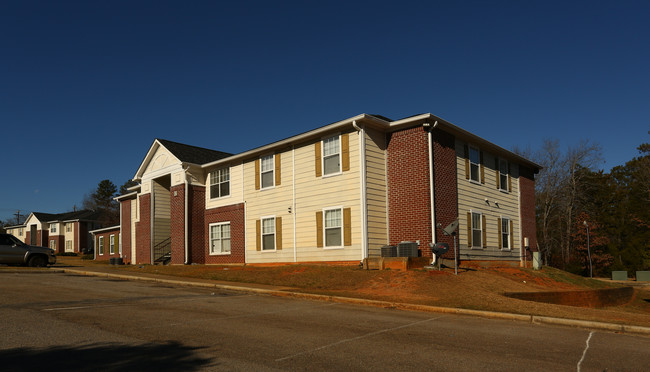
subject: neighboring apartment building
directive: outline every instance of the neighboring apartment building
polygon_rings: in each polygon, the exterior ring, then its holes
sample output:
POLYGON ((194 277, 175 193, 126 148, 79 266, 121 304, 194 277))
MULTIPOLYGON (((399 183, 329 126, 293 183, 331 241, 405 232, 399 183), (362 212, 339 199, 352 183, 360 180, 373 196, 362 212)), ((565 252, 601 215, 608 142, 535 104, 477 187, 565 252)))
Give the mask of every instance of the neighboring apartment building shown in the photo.
POLYGON ((90 233, 93 237, 94 245, 95 246, 94 255, 94 260, 108 260, 112 258, 117 258, 121 257, 122 253, 120 242, 120 226, 118 225, 99 229, 91 230, 90 233))
POLYGON ((381 246, 406 241, 417 241, 422 255, 431 256, 429 242, 454 242, 439 229, 458 219, 459 258, 467 260, 523 260, 523 246, 525 239, 531 248, 535 247, 534 198, 534 175, 541 167, 429 113, 395 121, 376 115, 362 114, 239 154, 230 154, 158 139, 154 141, 133 178, 140 183, 129 193, 116 198, 120 203, 122 257, 129 263, 154 263, 169 258, 172 264, 194 263, 207 264, 315 262, 354 262, 379 253, 381 246))
POLYGON ((28 217, 23 225, 12 226, 7 230, 26 244, 49 247, 53 249, 58 253, 68 252, 71 253, 81 253, 92 250, 93 246, 93 240, 89 233, 90 230, 102 226, 99 222, 100 214, 101 213, 89 210, 78 211, 55 214, 36 212, 32 212, 28 217))

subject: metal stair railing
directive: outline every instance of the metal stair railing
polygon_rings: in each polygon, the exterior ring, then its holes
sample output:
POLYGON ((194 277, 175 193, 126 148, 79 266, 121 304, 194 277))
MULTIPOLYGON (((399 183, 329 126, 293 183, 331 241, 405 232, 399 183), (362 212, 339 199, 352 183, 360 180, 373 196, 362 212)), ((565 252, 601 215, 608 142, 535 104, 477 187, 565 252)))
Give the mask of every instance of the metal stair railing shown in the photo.
POLYGON ((158 243, 154 247, 154 264, 163 263, 161 264, 165 265, 171 261, 171 236, 158 243))

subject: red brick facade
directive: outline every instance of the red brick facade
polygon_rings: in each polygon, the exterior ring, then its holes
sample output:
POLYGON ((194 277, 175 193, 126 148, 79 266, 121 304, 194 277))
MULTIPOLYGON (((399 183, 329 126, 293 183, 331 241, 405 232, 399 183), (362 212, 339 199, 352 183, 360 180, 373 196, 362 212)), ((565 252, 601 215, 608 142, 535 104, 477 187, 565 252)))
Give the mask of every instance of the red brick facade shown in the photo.
POLYGON ((205 196, 206 188, 202 186, 191 185, 189 188, 190 192, 189 204, 189 215, 190 213, 189 228, 190 233, 189 240, 190 247, 189 252, 190 257, 189 259, 190 263, 198 263, 204 259, 205 233, 205 227, 204 223, 205 213, 205 196))
POLYGON ((95 260, 108 260, 111 258, 116 258, 120 257, 119 250, 119 235, 120 231, 119 227, 114 229, 109 230, 98 233, 95 234, 95 260), (110 237, 112 234, 114 237, 114 252, 112 255, 110 252, 110 237), (104 243, 103 254, 100 254, 99 237, 103 237, 104 243))
POLYGON ((56 254, 65 252, 65 237, 62 235, 53 235, 49 237, 48 242, 48 247, 52 247, 52 241, 55 241, 56 246, 55 251, 56 254))
MULTIPOLYGON (((521 221, 521 246, 524 247, 524 238, 527 237, 529 241, 530 252, 537 251, 536 232, 535 205, 535 195, 534 174, 531 169, 520 167, 520 175, 519 179, 520 195, 521 221)), ((532 253, 526 252, 527 256, 530 261, 532 258, 532 253)))
POLYGON ((194 252, 197 259, 196 263, 217 264, 245 263, 245 243, 244 226, 245 222, 244 217, 244 203, 205 210, 204 234, 205 242, 204 249, 200 252, 194 252), (228 255, 210 255, 210 236, 209 225, 213 223, 218 223, 220 222, 230 222, 231 242, 231 253, 228 255))
POLYGON ((120 221, 122 236, 122 256, 124 263, 130 263, 131 261, 131 207, 131 200, 124 200, 120 202, 121 206, 121 214, 120 221))
POLYGON ((140 196, 140 217, 139 222, 136 223, 136 254, 135 261, 136 264, 147 263, 151 263, 151 194, 145 194, 140 196))
POLYGON ((185 184, 170 187, 171 199, 170 213, 171 221, 171 264, 183 264, 185 260, 185 184))
MULTIPOLYGON (((440 223, 443 228, 458 218, 458 198, 457 169, 455 145, 455 136, 435 128, 432 132, 433 142, 435 213, 435 220, 436 224, 440 223)), ((454 255, 453 250, 453 237, 444 235, 440 229, 435 228, 436 242, 444 242, 450 245, 450 251, 442 257, 453 259, 454 255)), ((429 250, 428 256, 432 255, 429 250)))
POLYGON ((425 255, 430 251, 428 244, 431 240, 431 216, 428 139, 428 133, 420 126, 419 126, 401 131, 388 134, 387 139, 387 170, 388 192, 389 239, 391 246, 403 241, 420 241, 420 247, 425 255))
POLYGON ((80 252, 89 251, 90 253, 90 248, 94 247, 94 244, 91 243, 91 238, 89 236, 88 222, 75 222, 75 227, 78 232, 78 237, 79 238, 75 239, 75 244, 79 246, 75 250, 76 252, 80 252))

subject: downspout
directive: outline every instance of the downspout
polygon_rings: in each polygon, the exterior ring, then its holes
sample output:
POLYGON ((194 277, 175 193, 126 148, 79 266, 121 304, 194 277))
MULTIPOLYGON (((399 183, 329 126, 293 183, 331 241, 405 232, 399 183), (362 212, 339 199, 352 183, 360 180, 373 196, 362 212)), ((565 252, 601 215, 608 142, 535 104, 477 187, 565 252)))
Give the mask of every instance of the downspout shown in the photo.
POLYGON ((295 185, 296 187, 295 178, 295 145, 292 145, 292 204, 291 211, 293 222, 293 248, 294 262, 297 262, 297 252, 296 231, 296 190, 295 185))
POLYGON ((189 198, 188 194, 189 192, 188 175, 189 165, 183 169, 184 173, 184 184, 185 188, 184 197, 184 253, 184 264, 189 264, 188 230, 189 224, 188 213, 189 209, 188 202, 189 198))
POLYGON ((368 242, 367 236, 368 232, 367 219, 367 194, 366 165, 365 158, 366 154, 365 141, 365 130, 357 124, 356 119, 352 123, 355 130, 359 133, 360 161, 360 176, 361 180, 360 184, 361 204, 362 247, 361 258, 362 259, 368 258, 368 242))
MULTIPOLYGON (((435 209, 435 193, 434 170, 433 145, 433 137, 432 133, 433 129, 437 127, 439 121, 435 121, 432 127, 428 127, 428 142, 429 160, 430 202, 431 224, 431 240, 432 244, 436 244, 436 232, 435 209)), ((435 255, 432 254, 433 259, 435 262, 435 255)))

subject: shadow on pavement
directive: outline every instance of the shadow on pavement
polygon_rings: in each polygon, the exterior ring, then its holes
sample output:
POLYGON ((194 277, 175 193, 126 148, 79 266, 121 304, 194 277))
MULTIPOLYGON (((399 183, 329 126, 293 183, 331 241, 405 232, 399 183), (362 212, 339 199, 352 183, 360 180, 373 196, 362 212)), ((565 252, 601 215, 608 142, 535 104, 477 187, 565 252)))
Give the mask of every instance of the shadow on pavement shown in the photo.
POLYGON ((78 346, 57 346, 46 348, 19 348, 4 350, 0 350, 0 361, 2 361, 2 369, 8 371, 41 371, 45 370, 66 371, 193 371, 202 369, 209 366, 215 366, 210 359, 200 357, 195 354, 197 347, 189 347, 173 341, 163 344, 147 344, 134 346, 125 344, 113 343, 106 343, 78 346))

